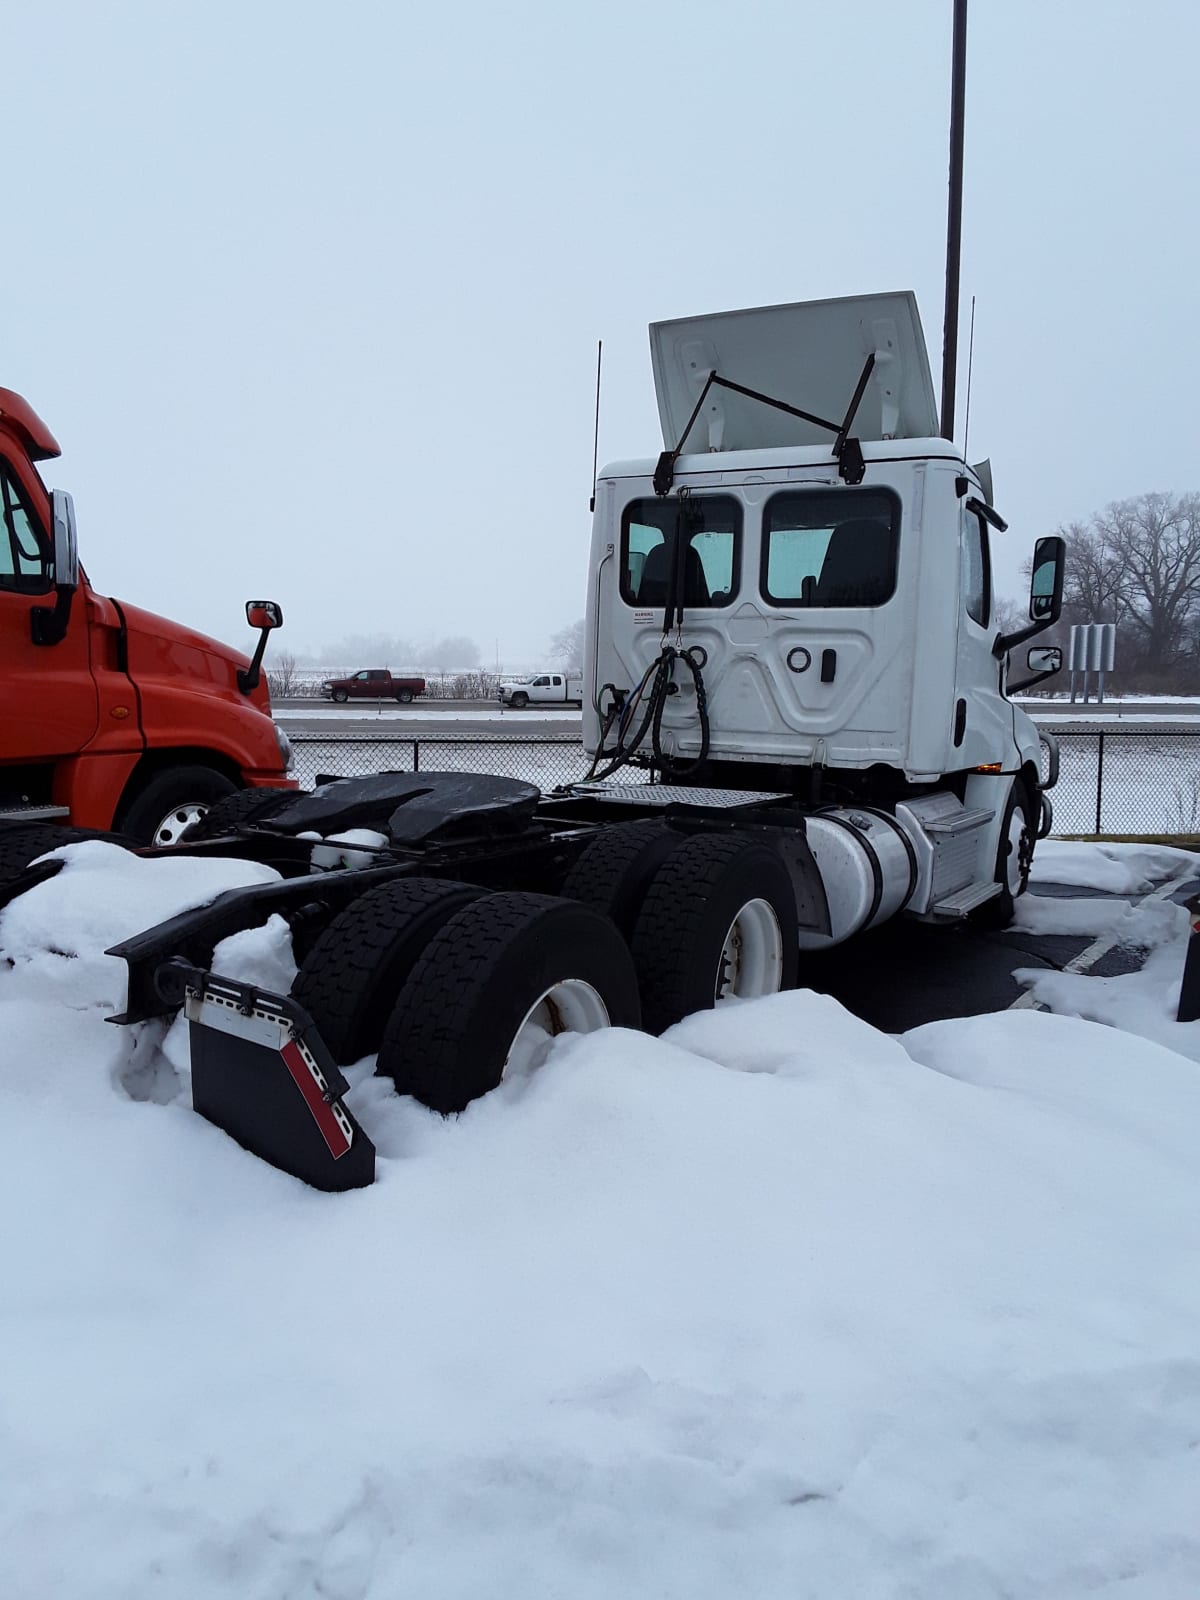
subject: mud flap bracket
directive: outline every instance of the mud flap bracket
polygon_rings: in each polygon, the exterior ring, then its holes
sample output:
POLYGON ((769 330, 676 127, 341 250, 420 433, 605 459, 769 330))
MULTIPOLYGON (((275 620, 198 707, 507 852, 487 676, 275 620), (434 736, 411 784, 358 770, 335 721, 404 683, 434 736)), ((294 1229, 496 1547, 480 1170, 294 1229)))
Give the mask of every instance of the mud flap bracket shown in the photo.
POLYGON ((193 1108, 253 1154, 319 1190, 337 1192, 371 1185, 375 1175, 375 1147, 343 1102, 348 1086, 309 1015, 291 999, 194 968, 178 960, 165 963, 157 975, 159 990, 179 993, 189 1026, 193 1108))

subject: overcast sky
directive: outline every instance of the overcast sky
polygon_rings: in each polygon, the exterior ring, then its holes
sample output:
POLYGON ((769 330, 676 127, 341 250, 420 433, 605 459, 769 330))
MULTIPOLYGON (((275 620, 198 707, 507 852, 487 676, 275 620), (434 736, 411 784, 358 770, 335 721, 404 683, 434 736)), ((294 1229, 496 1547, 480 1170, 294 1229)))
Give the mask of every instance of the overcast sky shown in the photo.
MULTIPOLYGON (((2 23, 7 154, 0 383, 26 394, 64 446, 47 477, 75 494, 83 560, 96 587, 244 644, 243 599, 279 598, 291 647, 313 649, 350 633, 475 637, 487 661, 535 665, 551 634, 584 611, 596 338, 606 341, 600 458, 654 455, 661 448, 645 331, 651 319, 899 287, 916 290, 940 388, 951 0, 803 0, 413 5, 268 0, 4 4, 2 23)), ((1015 594, 1033 538, 1115 499, 1152 489, 1199 489, 1197 246, 1199 8, 1193 0, 970 0, 960 437, 970 294, 978 296, 969 456, 992 456, 998 507, 1012 524, 999 556, 1000 587, 1015 594)))

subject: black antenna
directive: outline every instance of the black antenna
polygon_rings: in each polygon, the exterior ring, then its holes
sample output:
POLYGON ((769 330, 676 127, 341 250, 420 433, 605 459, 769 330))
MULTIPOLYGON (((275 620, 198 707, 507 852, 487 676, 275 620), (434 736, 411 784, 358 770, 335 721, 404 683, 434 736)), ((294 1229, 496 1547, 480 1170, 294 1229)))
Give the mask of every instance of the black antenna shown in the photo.
POLYGON ((976 298, 973 293, 971 301, 971 310, 969 340, 968 373, 967 380, 963 456, 966 461, 968 448, 971 389, 972 385, 973 359, 973 348, 976 298))
POLYGON ((598 433, 600 398, 602 347, 602 340, 598 340, 595 406, 592 489, 589 505, 589 511, 594 514, 595 506, 597 473, 598 461, 598 433))
POLYGON ((941 423, 941 436, 951 441, 954 433, 962 205, 964 123, 967 23, 967 0, 954 0, 953 22, 951 119, 950 124, 950 165, 947 234, 946 296, 944 318, 941 423))

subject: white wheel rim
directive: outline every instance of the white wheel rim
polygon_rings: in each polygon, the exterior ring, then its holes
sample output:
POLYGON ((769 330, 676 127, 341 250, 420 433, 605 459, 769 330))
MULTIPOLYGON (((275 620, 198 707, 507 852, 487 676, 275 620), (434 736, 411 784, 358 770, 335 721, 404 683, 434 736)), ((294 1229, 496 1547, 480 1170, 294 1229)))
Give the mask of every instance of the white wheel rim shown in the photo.
POLYGON ((501 1078, 530 1072, 541 1064, 556 1037, 569 1033, 587 1034, 611 1026, 611 1021, 607 1006, 599 993, 592 985, 581 979, 565 979, 545 990, 528 1010, 517 1031, 505 1059, 501 1078))
POLYGON ((206 814, 209 808, 207 804, 193 802, 174 808, 164 816, 154 830, 152 842, 155 846, 169 847, 178 843, 187 828, 206 814))
POLYGON ((714 997, 715 1005, 736 998, 754 998, 779 992, 782 986, 783 964, 783 935, 778 917, 768 901, 758 898, 746 903, 737 913, 725 937, 719 965, 714 997))
POLYGON ((1022 809, 1019 805, 1014 811, 1009 823, 1008 836, 1008 853, 1006 867, 1006 876, 1008 891, 1015 897, 1020 893, 1022 876, 1021 869, 1021 859, 1022 845, 1026 830, 1026 819, 1022 809))

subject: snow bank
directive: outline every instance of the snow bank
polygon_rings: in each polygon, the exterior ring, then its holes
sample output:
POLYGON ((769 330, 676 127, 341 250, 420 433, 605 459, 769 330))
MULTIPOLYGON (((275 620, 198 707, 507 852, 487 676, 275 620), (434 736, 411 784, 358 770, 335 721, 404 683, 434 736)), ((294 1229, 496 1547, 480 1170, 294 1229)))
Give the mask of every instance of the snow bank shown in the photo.
MULTIPOLYGON (((0 1480, 7 1596, 149 1597, 656 1596, 1194 1596, 1200 1583, 1200 1371, 1196 1335, 1200 1306, 1200 1076, 1179 1054, 1088 1022, 1027 1012, 934 1024, 895 1041, 808 991, 689 1019, 659 1041, 625 1032, 561 1042, 544 1069, 443 1122, 357 1068, 354 1104, 382 1151, 374 1189, 322 1197, 251 1158, 186 1108, 131 1096, 129 1083, 168 1082, 160 1024, 117 1030, 102 1021, 115 991, 102 943, 209 893, 156 874, 192 864, 108 861, 74 846, 65 871, 0 915, 0 1020, 8 1149, 0 1177, 9 1233, 3 1293, 0 1480)), ((261 981, 288 968, 278 927, 238 936, 261 981)))
POLYGON ((1174 873, 1197 867, 1198 855, 1185 850, 1155 845, 1059 841, 1052 838, 1039 842, 1034 858, 1033 877, 1035 881, 1055 883, 1120 894, 1144 892, 1174 873))

